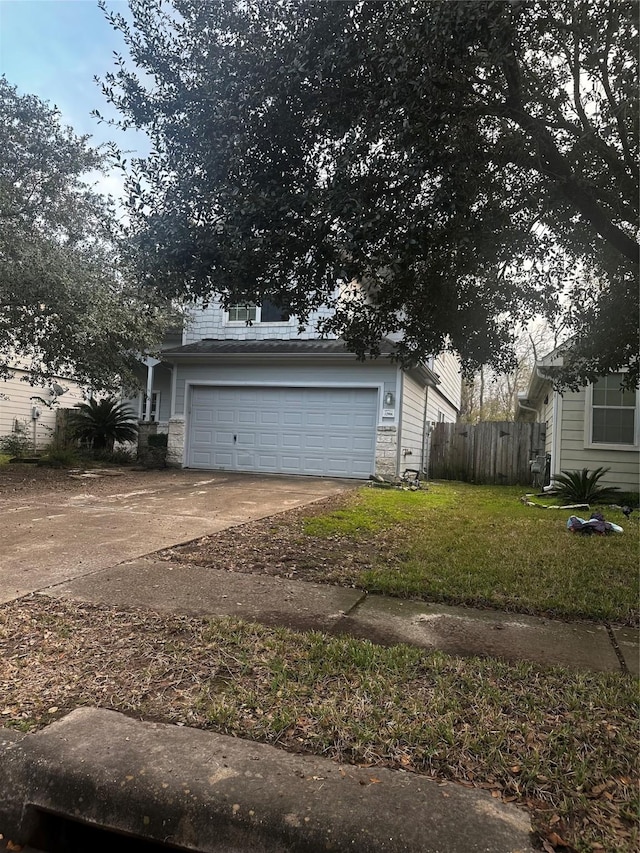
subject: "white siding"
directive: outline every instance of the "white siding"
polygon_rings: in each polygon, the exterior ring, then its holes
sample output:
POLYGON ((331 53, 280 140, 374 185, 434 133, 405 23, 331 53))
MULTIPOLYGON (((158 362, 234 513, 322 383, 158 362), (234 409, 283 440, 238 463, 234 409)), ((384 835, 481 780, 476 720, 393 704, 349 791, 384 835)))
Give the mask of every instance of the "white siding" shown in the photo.
POLYGON ((592 470, 598 467, 606 467, 611 469, 601 482, 608 485, 617 486, 626 491, 638 491, 640 487, 640 453, 636 450, 622 450, 586 447, 585 424, 586 388, 575 392, 564 392, 562 402, 560 470, 579 470, 586 468, 592 470))
POLYGON ((455 354, 448 352, 444 352, 433 359, 433 369, 440 379, 440 383, 438 386, 438 393, 448 401, 447 412, 456 412, 451 419, 455 421, 461 405, 461 392, 462 384, 459 358, 455 354))
POLYGON ((431 421, 435 423, 442 421, 449 423, 456 422, 458 414, 458 409, 440 392, 440 386, 434 387, 430 387, 428 391, 427 402, 427 420, 431 421))
POLYGON ((186 325, 183 337, 183 344, 193 343, 203 339, 261 340, 278 339, 314 339, 319 336, 316 327, 319 319, 331 315, 332 311, 328 308, 322 309, 310 315, 307 328, 300 333, 297 319, 293 318, 286 322, 274 323, 255 323, 249 327, 244 322, 226 323, 226 315, 219 298, 215 298, 206 308, 194 308, 186 325))
POLYGON ((409 376, 404 374, 403 382, 400 452, 400 469, 411 468, 416 468, 420 470, 424 469, 423 449, 425 410, 425 388, 409 376))
POLYGON ((0 437, 19 431, 33 441, 35 425, 36 449, 42 449, 52 440, 56 416, 56 410, 60 408, 72 408, 77 402, 83 402, 84 398, 81 387, 77 383, 62 378, 57 381, 62 387, 68 389, 65 394, 57 398, 57 404, 50 408, 31 398, 40 397, 45 400, 54 399, 50 394, 49 389, 31 385, 22 379, 29 374, 21 370, 16 370, 12 379, 0 383, 0 433, 0 437), (40 416, 37 420, 32 419, 32 410, 35 405, 40 411, 40 416))

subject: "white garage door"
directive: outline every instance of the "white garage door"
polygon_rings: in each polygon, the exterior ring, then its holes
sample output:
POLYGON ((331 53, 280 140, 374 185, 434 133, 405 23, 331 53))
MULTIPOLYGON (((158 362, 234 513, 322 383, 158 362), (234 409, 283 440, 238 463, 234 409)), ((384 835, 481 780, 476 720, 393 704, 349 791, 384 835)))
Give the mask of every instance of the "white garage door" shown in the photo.
POLYGON ((187 467, 207 469, 366 478, 374 471, 378 397, 376 389, 348 388, 208 387, 194 386, 191 393, 187 457, 187 467))

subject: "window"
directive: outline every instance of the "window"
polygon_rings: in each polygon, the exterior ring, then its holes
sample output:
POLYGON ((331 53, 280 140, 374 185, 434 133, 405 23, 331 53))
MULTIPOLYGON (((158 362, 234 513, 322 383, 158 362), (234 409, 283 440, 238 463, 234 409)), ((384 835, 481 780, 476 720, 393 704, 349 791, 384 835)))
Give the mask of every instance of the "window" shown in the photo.
POLYGON ((269 300, 265 298, 262 302, 259 308, 254 305, 240 305, 230 306, 228 310, 228 322, 238 322, 274 323, 287 322, 289 319, 289 314, 269 300))
POLYGON ((255 305, 236 305, 234 306, 230 306, 228 310, 228 318, 229 322, 254 322, 256 319, 257 309, 255 305))
MULTIPOLYGON (((149 420, 153 422, 158 422, 160 413, 160 391, 152 391, 151 398, 151 402, 149 416, 149 420)), ((140 392, 138 399, 138 417, 141 422, 145 418, 147 397, 144 392, 140 392)))
POLYGON ((285 322, 289 320, 289 314, 267 299, 262 301, 260 315, 260 322, 264 323, 273 322, 285 322))
POLYGON ((613 374, 598 380, 592 386, 591 409, 591 441, 595 444, 606 444, 635 445, 637 409, 636 408, 637 396, 635 390, 622 390, 621 383, 623 378, 621 374, 613 374))

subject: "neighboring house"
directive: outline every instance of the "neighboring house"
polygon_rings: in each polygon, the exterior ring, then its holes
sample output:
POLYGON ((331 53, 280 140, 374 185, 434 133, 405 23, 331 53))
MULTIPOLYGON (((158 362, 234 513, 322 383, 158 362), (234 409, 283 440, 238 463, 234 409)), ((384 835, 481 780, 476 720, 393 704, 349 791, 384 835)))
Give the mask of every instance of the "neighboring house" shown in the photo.
MULTIPOLYGON (((407 468, 426 469, 430 427, 436 421, 456 421, 460 405, 461 380, 457 358, 445 353, 414 369, 404 371, 390 358, 395 344, 383 340, 380 358, 360 361, 337 339, 320 339, 314 327, 322 312, 311 316, 308 329, 301 333, 297 322, 266 301, 259 306, 237 306, 225 310, 217 299, 205 309, 194 310, 179 343, 163 347, 162 363, 148 365, 147 388, 151 396, 147 419, 158 422, 158 430, 168 432, 169 461, 183 467, 217 470, 367 478, 373 473, 396 474, 407 468)), ((142 415, 146 401, 141 398, 138 411, 142 415)))
POLYGON ((11 435, 18 435, 26 437, 34 449, 41 449, 51 442, 54 432, 56 417, 56 410, 60 408, 71 408, 77 403, 86 400, 82 387, 75 382, 61 377, 52 381, 50 385, 43 387, 28 384, 28 371, 15 367, 12 379, 4 381, 0 380, 0 437, 11 435))
POLYGON ((519 395, 519 407, 516 420, 546 422, 546 451, 551 457, 551 482, 560 471, 605 468, 611 469, 600 482, 637 493, 640 489, 640 392, 621 390, 622 374, 610 374, 576 391, 554 392, 552 380, 546 370, 562 364, 562 355, 557 349, 536 364, 527 392, 519 395))

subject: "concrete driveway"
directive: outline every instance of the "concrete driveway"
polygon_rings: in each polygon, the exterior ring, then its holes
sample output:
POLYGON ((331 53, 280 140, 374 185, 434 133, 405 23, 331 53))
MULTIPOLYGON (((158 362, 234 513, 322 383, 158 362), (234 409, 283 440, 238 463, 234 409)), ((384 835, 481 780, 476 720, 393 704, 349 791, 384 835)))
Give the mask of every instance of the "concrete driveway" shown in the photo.
POLYGON ((3 494, 0 500, 0 603, 143 556, 159 549, 307 504, 355 487, 355 481, 316 478, 250 475, 185 470, 168 472, 163 476, 148 476, 142 471, 138 482, 127 478, 126 485, 115 480, 107 493, 92 487, 92 480, 83 481, 76 492, 34 492, 14 496, 3 494))

